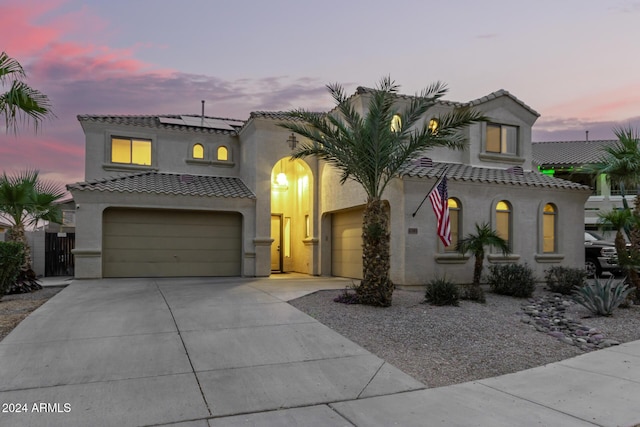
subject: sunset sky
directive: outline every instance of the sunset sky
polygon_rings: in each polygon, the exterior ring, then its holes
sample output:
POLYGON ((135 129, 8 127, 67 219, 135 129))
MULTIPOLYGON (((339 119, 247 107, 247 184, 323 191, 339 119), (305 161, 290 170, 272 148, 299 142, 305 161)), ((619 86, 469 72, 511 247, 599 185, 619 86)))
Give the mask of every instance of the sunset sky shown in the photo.
POLYGON ((323 85, 334 82, 342 83, 350 93, 358 86, 373 86, 385 75, 391 75, 408 95, 440 79, 451 89, 445 99, 465 102, 504 88, 541 114, 533 130, 533 141, 583 140, 588 129, 590 139, 613 139, 613 126, 640 126, 640 1, 608 0, 539 0, 526 2, 513 0, 451 0, 446 2, 426 0, 328 0, 322 1, 292 0, 111 0, 107 1, 51 0, 0 0, 0 49, 23 64, 29 84, 50 96, 57 118, 46 122, 38 134, 23 126, 17 136, 0 129, 0 169, 8 172, 28 168, 39 169, 43 177, 67 184, 84 179, 84 136, 76 118, 77 114, 200 114, 201 100, 206 100, 206 115, 246 120, 251 111, 302 108, 325 111, 333 106, 323 85))

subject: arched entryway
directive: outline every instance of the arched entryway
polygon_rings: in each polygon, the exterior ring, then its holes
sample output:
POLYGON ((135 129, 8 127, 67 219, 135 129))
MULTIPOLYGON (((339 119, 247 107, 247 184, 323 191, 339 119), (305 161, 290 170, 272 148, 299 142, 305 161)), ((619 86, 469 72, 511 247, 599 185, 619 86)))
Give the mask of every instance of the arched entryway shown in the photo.
POLYGON ((312 252, 310 245, 313 234, 313 175, 311 169, 302 159, 281 158, 274 166, 271 175, 271 237, 273 241, 271 249, 271 273, 284 272, 297 272, 310 274, 312 267, 312 252))

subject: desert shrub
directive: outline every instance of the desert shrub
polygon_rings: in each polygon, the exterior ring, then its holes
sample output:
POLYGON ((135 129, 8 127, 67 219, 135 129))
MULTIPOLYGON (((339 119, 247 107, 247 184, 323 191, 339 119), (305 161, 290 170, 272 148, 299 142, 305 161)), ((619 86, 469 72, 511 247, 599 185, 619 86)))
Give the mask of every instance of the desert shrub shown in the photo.
POLYGON ((486 299, 484 291, 479 285, 469 284, 461 286, 461 292, 460 299, 465 300, 481 303, 486 303, 486 299))
POLYGON ((0 297, 5 294, 14 283, 20 272, 24 256, 24 249, 21 243, 14 242, 0 242, 0 297))
POLYGON ((522 298, 527 298, 532 296, 536 286, 536 280, 531 269, 528 265, 514 264, 501 264, 499 265, 493 265, 489 267, 490 273, 487 280, 493 292, 500 294, 522 298))
POLYGON ((595 315, 610 316, 619 305, 624 302, 627 297, 632 290, 630 287, 622 282, 616 282, 612 276, 603 284, 597 279, 577 289, 573 293, 573 298, 576 302, 589 310, 595 315))
POLYGON ((334 298, 334 302, 346 304, 359 304, 360 302, 358 296, 356 292, 356 285, 352 283, 352 285, 346 287, 341 294, 334 298))
POLYGON ((585 285, 585 281, 587 277, 586 271, 582 268, 572 268, 559 266, 555 266, 545 271, 545 281, 549 291, 559 293, 565 295, 571 295, 574 290, 585 285))
POLYGON ((433 305, 439 306, 448 305, 459 306, 460 292, 458 286, 454 283, 445 278, 436 278, 427 283, 425 295, 425 301, 433 305))

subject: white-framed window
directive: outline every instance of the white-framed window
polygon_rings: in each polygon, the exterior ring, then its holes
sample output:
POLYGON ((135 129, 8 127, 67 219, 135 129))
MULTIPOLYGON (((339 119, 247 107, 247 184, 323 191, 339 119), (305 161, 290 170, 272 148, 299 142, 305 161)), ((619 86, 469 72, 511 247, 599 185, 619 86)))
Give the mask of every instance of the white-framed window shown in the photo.
POLYGON ((546 203, 543 209, 543 218, 542 222, 543 228, 543 253, 553 253, 557 252, 557 240, 556 236, 557 230, 557 209, 555 205, 551 203, 546 203))
POLYGON ((225 146, 219 146, 217 150, 217 155, 216 159, 219 161, 228 161, 229 159, 229 155, 228 148, 225 146))
POLYGON ((401 131, 402 125, 402 120, 400 115, 399 114, 395 114, 392 118, 390 126, 392 132, 397 133, 401 131))
POLYGON ((451 243, 449 246, 445 247, 445 252, 455 252, 461 233, 461 222, 462 204, 458 199, 454 198, 449 198, 448 201, 450 223, 451 243))
POLYGON ((496 210, 496 225, 495 229, 498 235, 503 239, 508 242, 509 247, 512 247, 512 207, 510 203, 505 200, 500 200, 496 205, 495 212, 496 210))
POLYGON ((111 162, 114 163, 136 165, 150 166, 152 161, 152 147, 151 140, 115 136, 111 136, 111 162))
POLYGON ((513 155, 517 155, 518 145, 518 127, 506 125, 488 123, 486 126, 486 138, 485 151, 488 153, 492 153, 513 155))
POLYGON ((197 143, 193 145, 192 150, 192 158, 195 159, 204 159, 204 147, 201 143, 197 143))

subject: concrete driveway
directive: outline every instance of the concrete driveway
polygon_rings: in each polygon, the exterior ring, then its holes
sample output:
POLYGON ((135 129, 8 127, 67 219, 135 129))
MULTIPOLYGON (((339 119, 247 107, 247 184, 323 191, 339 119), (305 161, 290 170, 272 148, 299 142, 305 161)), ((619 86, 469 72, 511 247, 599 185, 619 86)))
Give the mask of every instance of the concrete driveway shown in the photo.
POLYGON ((284 302, 316 289, 343 288, 351 281, 289 276, 268 279, 138 279, 75 281, 21 323, 0 345, 0 426, 147 426, 166 425, 186 427, 240 426, 379 426, 466 425, 551 425, 574 426, 597 425, 629 425, 640 420, 640 393, 640 345, 633 342, 614 351, 604 350, 557 364, 502 377, 425 391, 424 385, 284 302))

